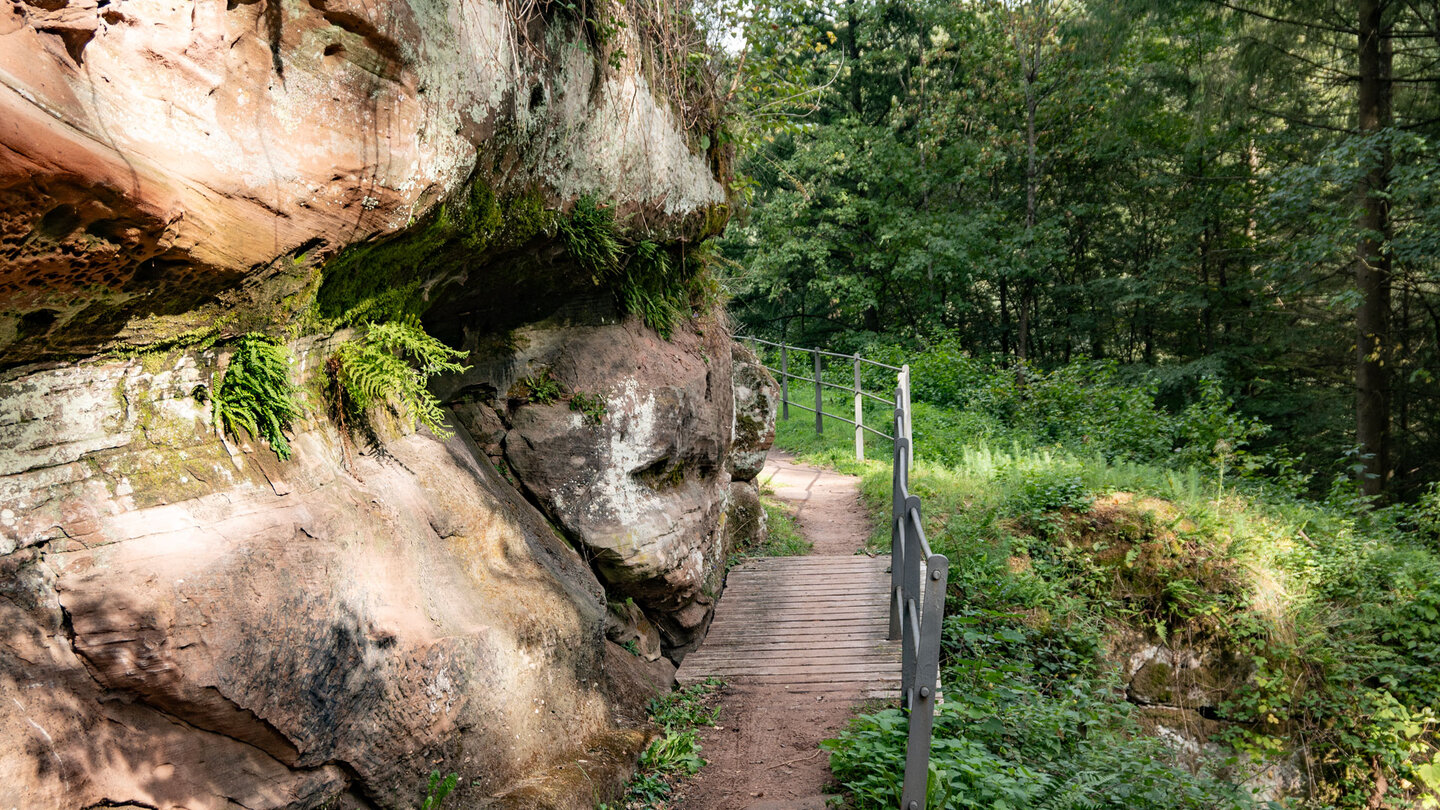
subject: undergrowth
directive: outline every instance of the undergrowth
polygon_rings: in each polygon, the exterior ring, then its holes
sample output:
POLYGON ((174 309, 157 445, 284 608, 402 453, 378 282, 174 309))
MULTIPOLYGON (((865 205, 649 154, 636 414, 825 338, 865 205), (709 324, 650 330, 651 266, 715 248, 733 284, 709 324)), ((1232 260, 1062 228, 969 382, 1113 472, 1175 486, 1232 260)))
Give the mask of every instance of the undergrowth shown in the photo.
POLYGON ((746 558, 762 557, 802 556, 810 553, 814 545, 800 533, 793 513, 787 506, 762 490, 760 501, 766 516, 764 541, 756 545, 737 549, 729 563, 732 565, 746 558))
POLYGON ((436 770, 429 774, 426 787, 426 794, 420 805, 419 810, 440 810, 445 800, 458 784, 458 774, 452 773, 442 777, 440 771, 436 770))
POLYGON ((630 783, 623 803, 613 806, 603 803, 596 810, 664 810, 678 781, 699 771, 707 762, 701 757, 696 728, 700 726, 713 726, 719 722, 719 709, 716 694, 724 683, 717 678, 710 678, 704 682, 685 687, 652 700, 648 707, 650 718, 662 733, 641 754, 638 771, 630 783))
MULTIPOLYGON (((1001 378, 951 379, 958 389, 933 394, 967 408, 915 402, 917 462, 910 489, 921 498, 931 544, 953 561, 943 637, 945 702, 938 715, 931 783, 933 807, 1244 807, 1256 804, 1237 783, 1261 764, 1292 762, 1313 784, 1313 794, 1284 798, 1284 806, 1312 808, 1434 807, 1440 799, 1440 768, 1435 759, 1440 716, 1440 494, 1414 505, 1381 507, 1359 496, 1353 481, 1341 478, 1315 498, 1313 485, 1289 473, 1283 459, 1247 455, 1247 443, 1265 427, 1234 416, 1229 402, 1213 391, 1175 413, 1156 407, 1150 390, 1128 388, 1112 375, 1061 371, 1033 381, 1025 394, 1001 378), (1206 712, 1226 756, 1178 761, 1173 751, 1146 734, 1144 713, 1127 702, 1107 646, 1122 633, 1139 634, 1151 644, 1223 650, 1235 660, 1237 679, 1206 712)), ((905 719, 893 710, 863 716, 831 746, 832 768, 861 808, 894 807, 903 760, 905 719)), ((855 462, 850 428, 832 421, 818 438, 809 413, 778 424, 776 445, 863 476, 862 490, 876 518, 875 548, 887 549, 891 482, 886 443, 865 463, 855 462)), ((849 398, 827 393, 830 411, 849 415, 849 398)), ((813 391, 792 384, 792 401, 813 403, 813 391)))
POLYGON ((285 433, 302 413, 297 391, 289 379, 290 353, 285 346, 260 334, 247 334, 236 341, 229 362, 214 389, 212 404, 215 419, 220 428, 237 439, 242 429, 252 436, 264 439, 281 460, 290 458, 291 449, 285 433))
POLYGON ((648 239, 633 242, 621 236, 611 208, 589 197, 579 199, 569 215, 558 220, 557 231, 569 255, 596 286, 611 289, 622 311, 636 315, 668 341, 679 323, 693 312, 708 309, 716 303, 719 293, 706 268, 710 255, 709 247, 695 247, 684 253, 684 245, 667 247, 648 239))

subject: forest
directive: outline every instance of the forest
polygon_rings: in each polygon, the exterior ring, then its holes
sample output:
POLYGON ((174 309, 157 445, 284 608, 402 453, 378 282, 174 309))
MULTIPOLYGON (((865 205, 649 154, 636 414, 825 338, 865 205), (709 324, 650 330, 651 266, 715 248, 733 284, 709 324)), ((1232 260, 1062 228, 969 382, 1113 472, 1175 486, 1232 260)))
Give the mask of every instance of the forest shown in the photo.
POLYGON ((1440 329, 1440 177, 1433 172, 1440 125, 1440 21, 1436 3, 1185 0, 1162 2, 862 2, 826 4, 781 2, 722 9, 744 33, 733 84, 747 215, 724 242, 740 328, 759 336, 847 352, 887 344, 920 351, 945 344, 1002 366, 1041 370, 1080 362, 1150 386, 1173 409, 1195 400, 1210 379, 1270 430, 1251 448, 1294 463, 1325 486, 1336 473, 1354 477, 1367 494, 1410 498, 1440 476, 1440 381, 1434 372, 1440 329))
MULTIPOLYGON (((736 216, 719 242, 719 267, 737 334, 912 365, 917 472, 931 539, 953 560, 941 662, 951 698, 936 721, 929 803, 932 808, 1440 807, 1440 680, 1440 370, 1440 3, 1413 0, 835 0, 717 1, 701 10, 719 50, 731 113, 719 137, 737 148, 736 216), (1159 692, 1117 662, 1137 639, 1171 657, 1229 661, 1223 672, 1182 677, 1165 668, 1159 692), (1182 716, 1192 757, 1155 743, 1182 716)), ((893 806, 905 720, 895 709, 864 715, 828 746, 836 779, 858 808, 893 806)), ((777 446, 860 475, 879 526, 888 514, 889 464, 857 463, 844 428, 818 436, 804 418, 780 423, 777 446)))

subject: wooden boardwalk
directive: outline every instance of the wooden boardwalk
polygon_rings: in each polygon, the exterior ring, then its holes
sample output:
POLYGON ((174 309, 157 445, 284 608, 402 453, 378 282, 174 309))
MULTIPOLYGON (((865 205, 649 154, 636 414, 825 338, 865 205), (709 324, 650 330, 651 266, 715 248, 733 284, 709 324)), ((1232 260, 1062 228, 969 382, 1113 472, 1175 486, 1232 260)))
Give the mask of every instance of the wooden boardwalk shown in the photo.
POLYGON ((888 623, 889 557, 815 555, 800 557, 756 558, 731 569, 711 627, 703 644, 684 659, 676 676, 681 684, 691 684, 718 675, 733 687, 776 684, 793 693, 820 693, 849 698, 897 698, 900 678, 900 642, 887 641, 888 623))

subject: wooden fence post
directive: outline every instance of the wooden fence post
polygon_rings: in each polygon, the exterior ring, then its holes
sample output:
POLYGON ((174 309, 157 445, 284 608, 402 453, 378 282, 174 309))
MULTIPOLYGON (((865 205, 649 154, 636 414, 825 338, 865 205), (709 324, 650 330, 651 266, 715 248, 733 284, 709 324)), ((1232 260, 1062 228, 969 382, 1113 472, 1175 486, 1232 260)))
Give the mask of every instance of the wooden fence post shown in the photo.
POLYGON ((854 356, 854 394, 855 448, 857 461, 863 462, 865 459, 863 429, 863 407, 861 381, 861 359, 858 352, 854 356))
POLYGON ((815 403, 816 430, 818 435, 823 433, 823 406, 822 361, 820 350, 812 348, 812 354, 814 359, 815 403))
POLYGON ((781 390, 782 388, 781 418, 785 420, 789 419, 788 398, 788 346, 781 345, 781 390))

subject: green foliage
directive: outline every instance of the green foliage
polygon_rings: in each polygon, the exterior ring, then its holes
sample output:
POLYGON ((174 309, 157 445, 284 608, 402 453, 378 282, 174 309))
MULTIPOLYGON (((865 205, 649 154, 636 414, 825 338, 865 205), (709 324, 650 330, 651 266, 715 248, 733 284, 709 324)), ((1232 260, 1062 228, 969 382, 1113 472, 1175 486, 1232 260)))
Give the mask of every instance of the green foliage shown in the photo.
MULTIPOLYGON (((1435 3, 1386 4, 1385 31, 1395 31, 1394 126, 1377 133, 1356 132, 1356 11, 1338 0, 1082 4, 1033 0, 817 6, 792 0, 714 3, 748 49, 734 69, 743 192, 753 203, 720 239, 738 332, 845 352, 894 341, 916 354, 952 343, 997 368, 1024 366, 1027 379, 1084 360, 1115 365, 1081 372, 1124 377, 1141 368, 1172 415, 1206 396, 1207 378, 1238 402, 1237 420, 1257 419, 1274 430, 1247 435, 1248 451, 1293 458, 1293 468, 1327 483, 1353 439, 1356 308, 1370 297, 1356 287, 1357 205, 1382 196, 1393 209, 1378 252, 1394 273, 1380 355, 1391 399, 1396 483, 1407 498, 1440 476, 1440 346, 1432 337, 1440 300, 1439 96, 1431 92, 1440 39, 1411 42, 1411 31, 1431 31, 1435 3), (1378 164, 1387 166, 1387 187, 1365 195, 1356 190, 1378 164)), ((1155 431, 1131 421, 1123 402, 1091 404, 1082 434, 1122 455, 1153 457, 1155 431), (1119 421, 1088 419, 1112 408, 1119 421)), ((1192 461, 1228 470, 1248 462, 1233 445, 1196 438, 1192 461)))
POLYGON ((661 775, 677 775, 684 776, 696 773, 706 763, 699 755, 700 747, 693 728, 682 731, 668 732, 661 738, 655 741, 642 752, 639 763, 642 770, 661 775))
POLYGON ((571 410, 581 413, 588 420, 593 423, 598 424, 602 422, 607 413, 607 406, 604 398, 597 394, 586 394, 582 392, 576 392, 571 396, 569 406, 571 410))
POLYGON ((265 439, 280 459, 288 459, 292 453, 285 434, 302 412, 296 388, 289 381, 290 353, 282 344, 260 334, 249 334, 236 341, 230 360, 214 390, 212 405, 216 422, 225 431, 238 439, 241 428, 253 436, 265 439))
POLYGON ((440 771, 432 771, 428 777, 426 795, 419 810, 439 810, 443 802, 458 784, 458 774, 452 773, 442 778, 440 771))
MULTIPOLYGON (((1051 696, 1006 669, 987 665, 951 692, 936 713, 926 807, 941 810, 968 808, 1110 808, 1114 810, 1251 808, 1254 804, 1242 789, 1226 784, 1208 773, 1196 775, 1168 762, 1169 754, 1159 741, 1133 736, 1132 722, 1122 707, 1085 692, 1100 685, 1090 680, 1073 681, 1051 696)), ((823 743, 832 752, 831 770, 854 797, 857 810, 878 810, 898 807, 904 767, 907 720, 898 709, 889 709, 857 718, 839 738, 823 743)))
POLYGON ((541 372, 518 381, 517 392, 527 401, 542 405, 551 403, 561 398, 564 393, 564 389, 560 382, 555 379, 548 368, 541 372))
MULTIPOLYGON (((646 240, 638 243, 632 250, 619 290, 621 300, 626 310, 639 315, 646 324, 668 340, 676 323, 689 308, 689 291, 674 269, 674 265, 665 249, 653 242, 646 240)), ((680 263, 681 270, 686 266, 680 263)))
POLYGON ((452 274, 485 253, 516 249, 554 227, 556 216, 544 208, 543 197, 532 191, 499 200, 489 185, 477 177, 457 196, 445 201, 415 227, 384 240, 352 246, 326 263, 311 316, 313 328, 327 330, 369 322, 397 321, 420 316, 429 305, 422 288, 428 280, 452 274))
POLYGON ((569 216, 558 220, 558 232, 571 259, 590 275, 593 283, 599 287, 619 270, 623 249, 617 236, 613 210, 600 204, 592 197, 584 197, 577 201, 569 216))
POLYGON ((718 293, 705 270, 707 251, 699 246, 678 259, 672 249, 647 239, 630 244, 621 236, 611 208, 599 204, 594 198, 584 197, 577 202, 569 216, 558 221, 558 231, 569 255, 596 286, 612 289, 622 310, 639 316, 646 325, 668 340, 674 328, 692 309, 697 299, 702 307, 713 304, 718 293))
POLYGON ((737 549, 735 556, 729 562, 733 564, 750 557, 804 556, 811 551, 813 544, 800 533, 794 516, 787 506, 762 492, 761 503, 766 515, 766 533, 764 542, 757 546, 737 549))
MULTIPOLYGON (((662 729, 662 736, 654 741, 642 752, 639 762, 639 770, 628 786, 622 808, 653 808, 670 796, 674 781, 697 772, 707 763, 700 756, 700 745, 694 730, 696 726, 717 724, 719 717, 719 707, 714 703, 715 692, 723 685, 719 679, 711 678, 704 682, 686 687, 652 700, 648 708, 652 721, 662 729)), ((609 805, 602 804, 598 810, 605 810, 609 805)))
MULTIPOLYGON (((1347 485, 1318 502, 1288 481, 1212 460, 1217 434, 1242 442, 1254 423, 1231 419, 1228 401, 1212 395, 1174 413, 1156 409, 1133 420, 1158 436, 1131 427, 1085 442, 1088 407, 1066 391, 1074 377, 1059 374, 1060 395, 1071 409, 1031 410, 1004 394, 1010 373, 979 366, 948 401, 966 405, 965 412, 921 403, 916 406, 917 465, 910 488, 922 497, 931 544, 953 560, 943 644, 947 706, 937 742, 936 798, 945 806, 1131 806, 1244 806, 1244 797, 1213 774, 1186 775, 1141 737, 1100 656, 1102 635, 1119 623, 1144 631, 1160 642, 1219 644, 1255 669, 1217 710, 1230 725, 1225 740, 1244 758, 1270 759, 1301 739, 1308 747, 1321 785, 1306 807, 1361 808, 1371 800, 1377 767, 1388 776, 1387 801, 1422 803, 1433 792, 1440 686, 1440 550, 1435 539, 1433 502, 1377 509, 1347 485), (1147 784, 1177 798, 1168 803, 1131 787, 1147 784), (1127 460, 1145 445, 1163 449, 1152 459, 1127 460)), ((903 751, 902 718, 867 716, 835 746, 835 768, 866 808, 890 801, 903 751)), ((777 447, 804 452, 807 460, 839 461, 863 477, 863 495, 876 516, 878 549, 885 547, 891 481, 888 462, 854 463, 850 432, 831 428, 817 438, 809 413, 778 424, 777 447)), ((1137 392, 1091 390, 1086 398, 1158 408, 1142 385, 1137 392)), ((840 394, 828 407, 844 414, 849 400, 840 394)), ((798 400, 809 402, 812 392, 791 388, 798 400)))
POLYGON ((415 319, 400 321, 368 324, 363 338, 347 342, 338 349, 329 368, 334 379, 339 409, 349 419, 363 421, 368 410, 382 403, 390 403, 397 406, 413 420, 425 426, 440 439, 453 435, 445 426, 445 417, 439 401, 427 388, 429 378, 439 373, 459 373, 469 368, 457 362, 466 353, 451 348, 426 333, 415 319))
POLYGON ((719 718, 719 706, 714 704, 714 695, 722 684, 718 679, 712 678, 704 682, 681 688, 651 701, 648 708, 653 721, 667 731, 716 724, 719 718))

